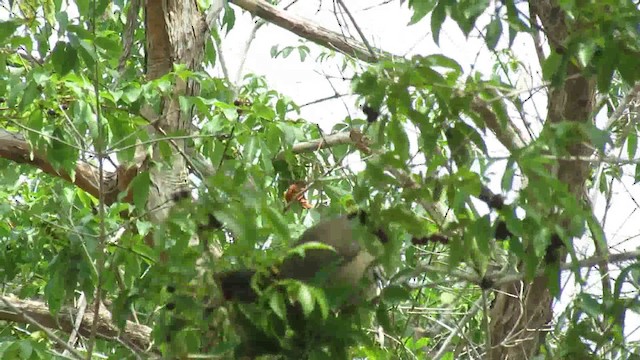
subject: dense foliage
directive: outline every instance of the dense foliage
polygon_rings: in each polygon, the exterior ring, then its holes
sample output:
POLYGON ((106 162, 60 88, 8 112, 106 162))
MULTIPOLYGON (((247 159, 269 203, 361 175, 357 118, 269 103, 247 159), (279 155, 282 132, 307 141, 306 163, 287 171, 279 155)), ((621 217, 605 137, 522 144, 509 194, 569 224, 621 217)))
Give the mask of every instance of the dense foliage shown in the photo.
MULTIPOLYGON (((124 327, 127 321, 151 328, 152 349, 143 349, 115 335, 108 339, 91 329, 70 346, 114 359, 199 354, 231 358, 249 346, 277 346, 290 357, 395 359, 480 358, 490 347, 493 291, 510 282, 543 277, 551 295, 570 304, 549 323, 550 330, 536 352, 543 358, 638 358, 637 342, 625 335, 625 314, 638 312, 636 256, 620 257, 619 271, 607 274, 608 249, 614 245, 585 193, 591 188, 615 209, 612 185, 640 175, 637 164, 638 126, 633 102, 627 98, 640 78, 640 10, 630 1, 530 1, 556 6, 569 31, 553 35, 531 17, 526 1, 407 1, 414 23, 429 21, 436 44, 446 20, 452 20, 466 36, 481 36, 496 63, 493 74, 470 72, 443 54, 423 54, 405 58, 384 56, 362 70, 357 60, 313 46, 274 48, 272 57, 299 55, 301 61, 333 62, 355 73, 351 82, 357 105, 366 110, 338 120, 331 133, 350 132, 351 141, 303 152, 293 145, 328 138, 310 119, 301 119, 299 106, 286 95, 273 90, 263 76, 250 73, 239 85, 211 70, 220 60, 219 45, 234 28, 239 7, 226 6, 219 25, 207 41, 201 70, 176 63, 166 75, 148 80, 144 21, 124 36, 130 1, 21 1, 2 3, 5 20, 0 23, 0 220, 0 275, 4 296, 0 308, 0 358, 43 359, 77 356, 34 323, 42 320, 33 314, 30 319, 2 316, 3 312, 30 315, 10 307, 10 299, 45 302, 50 316, 67 316, 82 294, 92 312, 98 287, 115 326, 124 327), (214 277, 224 270, 251 268, 266 270, 291 254, 291 244, 311 223, 364 208, 374 225, 383 227, 390 241, 382 247, 371 247, 384 271, 384 286, 377 297, 348 310, 333 308, 334 298, 319 289, 297 281, 285 281, 263 293, 258 305, 223 304, 214 277), (153 162, 152 167, 169 167, 171 156, 186 156, 190 174, 187 193, 174 196, 168 219, 159 225, 149 218, 150 172, 142 170, 116 197, 93 195, 79 176, 84 169, 98 174, 92 184, 104 183, 105 177, 120 175, 154 145, 165 161, 153 162), (146 106, 161 110, 178 79, 199 83, 199 93, 179 96, 180 112, 194 112, 193 127, 153 137, 147 130, 151 120, 142 115, 146 106), (542 94, 516 86, 530 64, 509 49, 517 37, 532 37, 545 55, 540 60, 542 94), (570 80, 585 79, 596 83, 598 99, 573 99, 570 80), (311 210, 283 197, 289 186, 303 180, 311 210), (560 267, 575 274, 576 294, 563 295, 560 267), (308 322, 286 317, 288 303, 299 303, 308 322), (597 265, 602 275, 594 291, 584 268, 597 265), (598 261, 578 263, 585 255, 576 242, 589 243, 598 261), (344 164, 346 158, 361 158, 366 166, 359 172, 344 164), (531 108, 546 103, 550 106, 542 115, 530 115, 531 108), (300 349, 297 340, 313 335, 313 346, 300 349), (276 344, 246 344, 267 334, 276 344), (170 139, 186 140, 185 150, 176 150, 170 139), (582 164, 569 171, 582 179, 562 175, 575 161, 582 164), (211 245, 222 250, 220 258, 209 253, 211 245), (553 101, 565 96, 558 113, 553 101), (611 121, 595 121, 597 114, 611 121), (552 90, 565 86, 563 95, 552 90)), ((49 323, 65 344, 72 330, 49 323)))

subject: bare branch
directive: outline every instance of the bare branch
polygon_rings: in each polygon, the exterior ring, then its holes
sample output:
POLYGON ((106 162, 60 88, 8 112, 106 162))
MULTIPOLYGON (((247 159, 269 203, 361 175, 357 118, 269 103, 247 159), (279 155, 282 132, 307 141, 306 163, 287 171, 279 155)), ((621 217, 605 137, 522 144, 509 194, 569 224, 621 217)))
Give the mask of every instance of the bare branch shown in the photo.
MULTIPOLYGON (((324 136, 323 138, 306 142, 298 143, 294 145, 291 150, 294 154, 313 152, 317 151, 321 149, 328 148, 334 146, 348 144, 355 144, 355 140, 352 136, 354 131, 350 131, 348 132, 341 132, 324 136)), ((284 150, 276 155, 276 159, 283 159, 285 155, 284 150)))
POLYGON ((343 9, 351 21, 362 40, 365 46, 369 51, 373 59, 377 58, 375 53, 373 49, 370 45, 366 38, 366 37, 361 29, 358 25, 353 16, 347 7, 342 0, 337 0, 340 5, 343 9))
POLYGON ((330 30, 301 17, 288 13, 273 6, 261 0, 232 0, 231 2, 254 15, 294 33, 319 45, 335 50, 344 54, 369 63, 375 63, 381 58, 388 58, 399 57, 379 49, 372 48, 373 56, 365 45, 352 38, 346 38, 341 34, 330 30))
POLYGON ((205 15, 205 20, 203 24, 206 26, 206 29, 201 29, 202 33, 208 36, 211 27, 213 27, 218 16, 224 7, 225 5, 225 0, 214 0, 205 15))
POLYGON ((612 114, 608 119, 606 125, 605 129, 610 129, 617 120, 621 117, 623 113, 628 107, 631 102, 637 97, 640 90, 640 82, 636 82, 633 88, 629 91, 625 97, 616 108, 612 114))
POLYGON ((471 309, 467 313, 457 324, 455 328, 452 330, 444 341, 440 346, 440 348, 436 354, 431 357, 434 360, 438 360, 442 358, 449 349, 451 343, 458 334, 477 313, 479 311, 484 300, 485 299, 481 297, 473 304, 471 309))

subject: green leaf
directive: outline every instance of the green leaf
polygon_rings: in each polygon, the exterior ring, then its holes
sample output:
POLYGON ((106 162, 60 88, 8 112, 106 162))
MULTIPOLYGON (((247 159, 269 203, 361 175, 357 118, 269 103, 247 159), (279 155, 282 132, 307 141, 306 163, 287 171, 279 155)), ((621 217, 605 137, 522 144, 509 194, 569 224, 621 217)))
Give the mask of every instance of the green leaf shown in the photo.
MULTIPOLYGON (((424 57, 422 62, 431 66, 438 66, 446 68, 452 69, 458 72, 462 72, 463 70, 462 66, 458 62, 451 58, 441 54, 433 54, 424 57)), ((438 76, 442 77, 439 73, 438 76)))
POLYGON ((439 36, 441 29, 442 25, 446 18, 446 5, 444 0, 440 0, 434 9, 431 15, 431 29, 434 42, 439 46, 439 36))
POLYGON ((618 59, 618 67, 617 69, 621 76, 624 81, 628 84, 632 84, 636 82, 640 77, 640 70, 638 69, 637 62, 638 57, 640 57, 640 51, 636 51, 631 54, 626 51, 620 51, 618 59))
POLYGON ((68 26, 68 30, 72 33, 77 35, 80 39, 89 39, 93 37, 93 34, 84 27, 79 25, 73 25, 73 24, 68 26))
POLYGON ((257 115, 267 120, 274 120, 275 118, 275 111, 270 107, 263 104, 257 103, 259 104, 254 104, 252 107, 252 111, 257 115))
MULTIPOLYGON (((545 275, 547 278, 547 286, 551 294, 557 298, 561 295, 560 278, 560 269, 557 263, 546 264, 544 271, 545 275)), ((527 275, 531 276, 527 278, 532 280, 535 270, 534 264, 529 258, 527 265, 531 265, 531 269, 527 269, 527 275)))
POLYGON ((3 44, 6 42, 8 38, 12 36, 16 30, 20 25, 18 21, 12 20, 8 20, 10 21, 4 21, 0 22, 0 43, 3 44))
POLYGON ((616 299, 620 298, 621 294, 622 288, 626 282, 628 277, 632 274, 632 271, 638 271, 640 268, 640 263, 635 263, 621 270, 615 281, 613 297, 616 299))
POLYGON ((491 228, 492 228, 490 219, 488 215, 485 215, 472 223, 470 229, 473 233, 478 249, 482 254, 489 256, 490 254, 490 242, 493 237, 493 233, 491 232, 491 228))
POLYGON ((95 44, 99 47, 104 49, 113 54, 118 54, 122 49, 122 45, 116 41, 108 37, 102 36, 98 37, 96 37, 95 42, 95 44))
POLYGON ((409 157, 409 140, 405 130, 401 122, 397 119, 392 119, 387 126, 389 139, 393 145, 394 149, 394 154, 400 157, 401 162, 407 161, 409 157))
POLYGON ((282 99, 278 99, 278 100, 276 103, 276 112, 279 118, 280 118, 283 120, 285 119, 287 110, 287 106, 284 100, 282 99))
POLYGON ((58 41, 52 53, 52 63, 55 70, 61 77, 67 74, 72 70, 74 70, 78 62, 78 54, 76 49, 69 44, 64 42, 58 41))
POLYGON ((273 292, 269 300, 269 306, 279 318, 286 321, 286 307, 283 295, 279 292, 273 292))
MULTIPOLYGON (((30 115, 28 120, 27 125, 31 128, 39 130, 43 127, 44 120, 42 111, 38 110, 32 111, 30 115)), ((28 135, 27 135, 29 142, 37 148, 41 139, 40 135, 34 132, 28 132, 28 135)))
POLYGON ((318 249, 319 250, 326 250, 335 251, 334 248, 324 243, 318 242, 312 241, 314 242, 307 242, 299 245, 295 247, 288 251, 288 255, 298 255, 304 257, 306 251, 318 249))
POLYGON ((236 19, 234 9, 230 6, 225 6, 224 13, 222 21, 222 25, 223 29, 226 25, 226 33, 228 34, 230 30, 234 27, 236 19))
MULTIPOLYGON (((44 294, 46 299, 49 306, 49 310, 53 315, 57 314, 61 307, 64 298, 65 292, 63 281, 62 277, 56 271, 51 271, 49 280, 45 286, 44 290, 44 294)), ((53 270, 53 266, 58 256, 50 263, 49 269, 53 270)))
POLYGON ((17 343, 20 349, 21 358, 25 359, 29 359, 31 356, 33 352, 33 348, 31 342, 27 340, 22 340, 17 343))
POLYGON ((387 304, 394 305, 402 303, 411 299, 411 294, 408 290, 401 286, 397 285, 392 285, 385 288, 382 293, 382 297, 383 301, 387 304))
POLYGON ((131 190, 133 195, 133 202, 137 209, 142 210, 146 209, 146 204, 149 196, 150 180, 150 176, 149 172, 145 171, 137 175, 132 181, 130 185, 131 190))
POLYGON ((411 19, 408 25, 411 25, 416 23, 422 19, 434 8, 435 4, 435 0, 409 0, 409 7, 413 9, 413 14, 411 19))
POLYGON ((603 93, 608 93, 611 86, 611 82, 618 63, 618 52, 616 48, 612 46, 607 46, 599 53, 601 54, 596 64, 597 74, 598 90, 603 93))
POLYGON ((628 137, 627 138, 627 154, 629 159, 634 159, 637 152, 638 139, 638 135, 637 131, 634 130, 630 132, 628 137))
POLYGON ((289 230, 288 223, 284 218, 280 211, 277 211, 271 204, 267 204, 262 207, 262 213, 265 218, 273 228, 278 236, 287 242, 290 238, 290 234, 289 230))
POLYGON ((308 47, 304 46, 300 46, 297 48, 298 50, 301 62, 304 62, 306 58, 310 51, 308 47))
POLYGON ((298 294, 297 298, 301 305, 303 312, 306 318, 313 310, 315 302, 312 293, 307 285, 301 284, 299 288, 298 294))
POLYGON ((285 58, 289 57, 289 56, 293 50, 293 46, 288 46, 284 48, 281 53, 283 58, 285 58))
POLYGON ((152 223, 148 221, 136 220, 135 224, 138 234, 143 235, 147 235, 154 227, 153 223, 152 223))
POLYGON ((487 26, 486 35, 486 43, 488 48, 492 50, 496 48, 498 42, 502 34, 502 22, 500 18, 496 16, 492 20, 487 26))
POLYGON ((77 157, 77 150, 64 142, 65 138, 65 131, 61 128, 55 128, 52 135, 54 137, 51 142, 47 155, 48 160, 50 161, 55 168, 67 170, 72 174, 75 168, 77 157))
MULTIPOLYGON (((25 110, 34 103, 35 99, 41 94, 39 87, 35 81, 30 81, 24 91, 22 99, 20 102, 19 107, 20 110, 25 110)), ((41 112, 41 109, 34 109, 33 112, 41 112)), ((41 126, 33 129, 41 130, 41 126)))
POLYGON ((377 308, 376 311, 376 318, 377 322, 381 325, 384 330, 388 331, 392 331, 392 323, 390 318, 389 311, 385 305, 381 303, 377 308))
POLYGON ((595 148, 602 152, 605 150, 606 145, 613 143, 609 131, 600 129, 592 123, 588 123, 580 125, 589 137, 590 142, 592 143, 595 148))
POLYGON ((329 314, 329 308, 325 293, 322 289, 314 288, 309 288, 309 289, 312 293, 317 305, 321 312, 322 317, 323 319, 327 319, 329 314))
POLYGON ((456 163, 460 166, 468 165, 471 159, 471 155, 468 146, 469 146, 468 139, 465 135, 463 131, 461 131, 462 127, 457 127, 461 123, 457 123, 456 126, 450 128, 445 131, 445 135, 447 140, 447 145, 451 151, 451 154, 456 163))
POLYGON ((590 295, 585 293, 581 293, 578 295, 579 303, 578 301, 579 307, 596 320, 602 313, 602 307, 600 303, 590 295))
POLYGON ((99 0, 98 5, 95 10, 96 14, 104 14, 107 9, 107 7, 113 2, 110 0, 99 0))
POLYGON ((129 295, 129 292, 123 291, 118 294, 118 296, 113 302, 112 308, 113 319, 116 325, 120 329, 124 329, 126 322, 131 315, 131 308, 133 297, 129 295))
POLYGON ((217 55, 216 48, 213 44, 213 40, 211 39, 207 39, 205 47, 204 60, 205 58, 206 63, 213 66, 216 63, 217 59, 217 55))
POLYGON ((444 292, 440 294, 440 302, 444 305, 453 304, 457 297, 456 295, 450 292, 444 292))
POLYGON ((78 11, 81 16, 86 17, 90 16, 89 11, 89 0, 75 0, 76 4, 78 8, 78 11))
POLYGON ((562 64, 562 56, 555 52, 551 52, 551 53, 544 62, 542 66, 543 75, 543 79, 548 81, 552 79, 559 70, 562 64))
POLYGON ((576 57, 581 67, 587 67, 592 60, 595 54, 599 49, 597 45, 593 42, 586 42, 578 44, 578 48, 577 52, 576 57))

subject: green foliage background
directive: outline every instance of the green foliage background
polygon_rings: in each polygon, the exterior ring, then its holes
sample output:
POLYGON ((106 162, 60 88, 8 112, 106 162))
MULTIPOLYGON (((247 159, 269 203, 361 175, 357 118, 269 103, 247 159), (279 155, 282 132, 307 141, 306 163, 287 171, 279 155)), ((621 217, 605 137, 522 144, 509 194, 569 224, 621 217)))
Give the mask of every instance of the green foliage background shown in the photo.
MULTIPOLYGON (((509 124, 512 112, 525 107, 511 78, 525 67, 508 49, 517 35, 535 31, 517 2, 409 0, 413 24, 428 18, 436 44, 444 21, 453 20, 467 36, 480 33, 496 60, 495 74, 466 73, 456 61, 439 54, 382 60, 357 73, 351 85, 360 102, 381 110, 379 121, 368 124, 364 114, 338 122, 333 131, 359 130, 369 137, 371 154, 362 154, 367 166, 357 173, 342 164, 347 155, 359 153, 354 145, 342 145, 307 154, 294 154, 292 145, 326 136, 313 124, 300 117, 299 107, 285 94, 277 93, 261 75, 247 75, 238 90, 224 79, 175 64, 173 72, 156 80, 145 81, 144 27, 136 28, 131 55, 119 71, 126 1, 27 1, 3 3, 12 15, 0 23, 0 124, 4 130, 19 134, 58 171, 73 175, 78 161, 96 165, 96 157, 103 152, 111 166, 133 161, 136 143, 151 145, 140 110, 145 103, 158 108, 177 77, 200 83, 200 95, 180 98, 181 110, 196 109, 196 134, 166 134, 170 137, 188 137, 188 146, 214 167, 216 173, 201 179, 197 168, 192 175, 197 202, 181 201, 174 206, 169 221, 157 227, 145 218, 149 176, 141 173, 133 183, 133 202, 115 201, 100 215, 98 200, 74 185, 14 160, 0 159, 0 276, 5 294, 45 301, 54 315, 84 292, 91 305, 98 281, 97 261, 100 236, 107 236, 106 260, 102 288, 118 325, 134 319, 153 328, 153 339, 160 352, 175 358, 204 351, 227 358, 239 340, 231 308, 210 306, 217 293, 211 277, 217 271, 249 267, 265 268, 285 257, 292 241, 314 221, 358 208, 368 210, 372 219, 387 228, 391 239, 380 258, 389 280, 377 303, 363 304, 357 317, 333 317, 329 300, 323 292, 296 282, 286 284, 287 293, 266 293, 262 310, 242 308, 247 321, 287 342, 285 303, 298 300, 316 327, 334 330, 327 346, 308 349, 314 358, 423 359, 445 339, 447 332, 415 337, 416 329, 432 329, 433 323, 418 309, 441 308, 464 315, 483 297, 481 288, 451 275, 451 270, 466 270, 480 274, 499 265, 523 261, 529 278, 540 268, 553 232, 560 234, 573 260, 577 257, 570 239, 585 236, 606 242, 600 223, 592 218, 592 210, 572 195, 567 187, 548 171, 558 157, 565 156, 567 144, 587 139, 601 154, 606 147, 625 148, 629 159, 636 160, 638 123, 617 123, 610 128, 564 123, 545 126, 535 140, 503 160, 489 156, 488 126, 472 105, 475 99, 482 99, 501 124, 509 124), (204 248, 187 244, 211 213, 224 224, 226 231, 208 231, 208 242, 222 244, 224 256, 217 260, 206 259, 204 276, 195 265, 204 248), (475 201, 491 175, 487 169, 504 162, 500 193, 509 195, 509 206, 491 215, 475 201), (293 181, 307 180, 311 185, 307 198, 318 207, 307 212, 295 204, 286 212, 282 194, 293 181), (410 239, 437 233, 450 234, 450 243, 415 247, 410 239), (514 236, 507 242, 494 242, 496 218, 503 219, 514 236), (442 203, 455 221, 444 224, 424 204, 442 203), (370 330, 381 326, 391 339, 386 348, 378 347, 370 330), (477 20, 483 15, 492 18, 486 27, 478 29, 477 20), (420 271, 427 264, 440 266, 441 272, 420 271), (64 8, 77 6, 79 16, 71 18, 64 8), (234 106, 236 98, 251 99, 251 105, 234 106), (393 170, 409 173, 407 181, 400 181, 393 170), (143 239, 151 233, 157 246, 149 247, 143 239), (522 175, 530 180, 524 185, 518 180, 522 175), (560 219, 573 219, 568 226, 560 219)), ((552 49, 541 67, 550 86, 564 82, 567 66, 579 66, 584 74, 597 78, 601 109, 610 115, 640 76, 640 12, 630 1, 562 1, 558 3, 569 14, 575 30, 563 48, 552 49)), ((582 291, 560 317, 543 353, 550 358, 632 358, 638 343, 625 339, 623 323, 612 320, 602 329, 602 319, 620 319, 620 313, 638 311, 637 295, 621 291, 626 279, 637 279, 636 263, 619 272, 613 292, 595 295, 582 291)), ((61 359, 57 346, 34 326, 0 321, 0 358, 61 359)), ((487 335, 482 311, 464 324, 466 337, 454 338, 450 359, 472 343, 483 344, 487 335)), ((326 52, 312 60, 314 50, 306 46, 274 48, 272 57, 298 55, 301 61, 337 62, 336 55, 326 52)), ((204 68, 212 67, 218 61, 214 43, 234 26, 234 7, 226 8, 221 31, 208 41, 204 68)), ((95 351, 113 359, 135 358, 131 350, 116 341, 97 340, 95 351)), ((623 177, 623 163, 607 163, 597 189, 609 193, 612 180, 623 177)), ((560 295, 558 271, 549 273, 553 295, 560 295)), ((169 156, 173 151, 164 141, 159 150, 169 156)), ((355 60, 344 59, 343 66, 356 69, 355 60)))

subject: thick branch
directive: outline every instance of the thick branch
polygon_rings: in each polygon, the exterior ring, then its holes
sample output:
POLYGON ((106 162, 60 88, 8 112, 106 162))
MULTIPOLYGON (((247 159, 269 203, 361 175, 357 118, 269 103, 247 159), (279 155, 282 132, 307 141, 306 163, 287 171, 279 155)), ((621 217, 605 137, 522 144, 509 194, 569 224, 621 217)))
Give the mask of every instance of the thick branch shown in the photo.
MULTIPOLYGON (((515 126, 510 122, 509 122, 503 126, 496 115, 492 110, 489 103, 478 97, 475 97, 471 103, 471 110, 480 116, 484 122, 485 125, 508 150, 513 151, 521 148, 524 146, 523 137, 515 126)), ((503 100, 495 100, 499 102, 503 100)))
MULTIPOLYGON (((22 300, 12 295, 1 297, 0 306, 0 320, 22 323, 29 323, 25 315, 47 328, 56 329, 69 333, 74 329, 72 313, 69 309, 63 308, 55 318, 51 315, 47 306, 44 302, 28 300, 22 300), (9 303, 12 306, 7 306, 5 302, 9 303)), ((98 320, 97 336, 104 339, 108 340, 121 342, 130 347, 140 352, 145 351, 151 346, 151 328, 128 321, 121 332, 113 323, 111 313, 102 307, 98 320)), ((94 315, 93 311, 87 309, 83 317, 82 323, 78 331, 85 336, 89 335, 94 315)))
MULTIPOLYGON (((55 169, 42 154, 32 151, 30 146, 22 135, 4 130, 0 128, 0 158, 8 159, 17 163, 28 164, 36 167, 48 174, 62 179, 74 184, 88 193, 97 198, 99 196, 98 175, 95 169, 86 163, 79 162, 76 167, 73 176, 65 171, 55 169)), ((105 196, 107 204, 113 203, 117 198, 118 190, 116 184, 117 178, 114 173, 106 173, 104 177, 105 181, 104 188, 109 190, 105 196)))
MULTIPOLYGON (((298 143, 292 146, 291 151, 295 154, 305 153, 317 151, 321 149, 328 148, 334 146, 348 144, 356 144, 352 136, 353 131, 348 132, 341 132, 324 136, 322 139, 313 140, 306 142, 298 143)), ((283 159, 285 155, 284 150, 276 155, 276 159, 283 159)))
POLYGON ((360 42, 352 38, 348 38, 341 34, 318 25, 308 20, 290 13, 281 10, 261 0, 231 0, 232 3, 256 16, 294 33, 317 44, 369 63, 375 63, 381 58, 393 58, 394 55, 379 49, 372 48, 376 54, 372 54, 366 46, 360 42))

